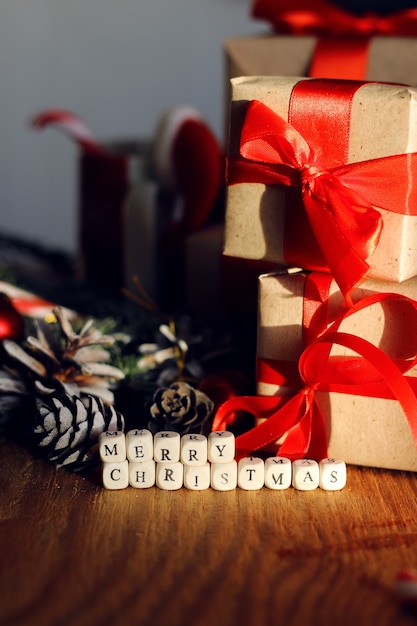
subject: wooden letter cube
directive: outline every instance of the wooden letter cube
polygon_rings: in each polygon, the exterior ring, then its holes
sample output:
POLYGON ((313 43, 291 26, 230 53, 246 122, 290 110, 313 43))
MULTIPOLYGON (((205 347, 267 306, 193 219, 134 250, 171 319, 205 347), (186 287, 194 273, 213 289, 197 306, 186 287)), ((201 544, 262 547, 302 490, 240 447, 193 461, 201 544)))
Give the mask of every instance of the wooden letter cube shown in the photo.
POLYGON ((170 431, 160 431, 154 435, 154 458, 156 462, 162 462, 175 463, 179 461, 180 457, 180 435, 178 432, 170 431))
POLYGON ((317 462, 310 459, 297 459, 292 464, 292 474, 293 472, 292 481, 293 487, 299 490, 307 491, 316 489, 319 485, 319 466, 317 462))
POLYGON ((346 466, 345 462, 339 459, 331 458, 321 459, 319 464, 320 476, 319 486, 324 490, 333 491, 342 489, 345 487, 347 478, 346 466))
POLYGON ((144 462, 153 459, 153 435, 148 429, 136 429, 134 430, 130 430, 126 435, 126 451, 128 460, 134 462, 144 462))
POLYGON ((201 434, 187 434, 182 436, 181 441, 181 461, 186 465, 194 465, 192 466, 204 465, 207 461, 207 437, 201 434))
POLYGON ((187 489, 194 490, 204 490, 210 488, 210 465, 207 461, 204 465, 184 465, 184 485, 187 489))
POLYGON ((228 463, 234 460, 235 454, 235 439, 234 434, 229 431, 212 431, 208 437, 208 460, 213 463, 228 463))
POLYGON ((106 462, 102 464, 102 476, 103 486, 107 489, 114 490, 127 488, 129 484, 129 476, 128 461, 125 460, 120 462, 106 462))
POLYGON ((261 458, 255 457, 244 457, 239 460, 238 465, 238 485, 241 489, 250 490, 256 490, 261 489, 264 485, 265 473, 264 462, 261 458))
POLYGON ((289 458, 276 456, 274 457, 270 457, 265 460, 265 486, 270 489, 277 490, 281 490, 289 488, 292 482, 292 464, 289 458))
POLYGON ((237 486, 237 463, 234 459, 227 463, 215 463, 211 464, 211 486, 214 490, 223 491, 229 491, 235 489, 237 486))
POLYGON ((169 462, 165 461, 156 463, 156 484, 160 489, 167 490, 175 490, 180 489, 183 485, 183 464, 178 461, 176 462, 169 462))
POLYGON ((126 460, 126 441, 125 434, 121 431, 107 431, 100 434, 99 439, 99 453, 100 457, 103 462, 120 462, 126 460))
POLYGON ((135 463, 137 462, 129 462, 129 482, 132 487, 137 488, 148 488, 154 486, 155 482, 156 472, 155 466, 155 462, 152 458, 151 460, 135 463))

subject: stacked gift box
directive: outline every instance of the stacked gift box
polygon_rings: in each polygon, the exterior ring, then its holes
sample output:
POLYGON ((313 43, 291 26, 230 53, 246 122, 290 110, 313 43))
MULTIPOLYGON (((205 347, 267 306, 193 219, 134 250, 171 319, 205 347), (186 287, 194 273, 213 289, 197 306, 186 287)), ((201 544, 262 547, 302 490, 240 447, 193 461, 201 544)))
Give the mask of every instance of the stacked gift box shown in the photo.
POLYGON ((244 75, 276 75, 326 77, 335 77, 346 79, 361 79, 412 84, 417 84, 417 68, 414 62, 417 43, 416 11, 413 0, 400 0, 384 4, 378 0, 352 0, 348 1, 338 0, 254 0, 251 9, 252 18, 266 22, 266 30, 264 34, 231 38, 225 42, 226 68, 229 78, 244 75))
MULTIPOLYGON (((231 79, 228 154, 228 181, 224 253, 228 256, 276 263, 277 271, 259 276, 257 344, 257 397, 231 400, 218 414, 216 425, 229 423, 241 408, 255 414, 256 426, 236 439, 239 452, 275 449, 290 457, 336 456, 352 464, 417 471, 417 404, 416 391, 417 319, 417 201, 415 179, 417 172, 417 89, 404 85, 413 83, 412 50, 417 44, 413 37, 395 36, 374 39, 394 60, 373 75, 338 77, 333 66, 334 77, 306 74, 305 46, 318 52, 330 45, 344 57, 349 54, 372 60, 374 37, 360 37, 359 45, 349 51, 348 38, 327 37, 322 45, 320 36, 272 35, 257 43, 266 60, 274 46, 294 46, 304 60, 292 70, 296 79, 280 71, 282 55, 263 73, 260 52, 253 65, 261 75, 243 75, 231 79), (395 67, 407 73, 400 78, 395 67)), ((255 1, 254 12, 269 8, 277 17, 282 2, 255 1)), ((399 31, 402 16, 415 17, 412 10, 394 14, 399 31)), ((316 2, 309 14, 319 13, 328 3, 316 2)), ((230 74, 252 65, 235 64, 230 74)), ((237 59, 233 45, 228 45, 228 56, 237 59)), ((380 23, 395 25, 385 14, 380 23)), ((329 12, 336 18, 341 9, 329 12)))

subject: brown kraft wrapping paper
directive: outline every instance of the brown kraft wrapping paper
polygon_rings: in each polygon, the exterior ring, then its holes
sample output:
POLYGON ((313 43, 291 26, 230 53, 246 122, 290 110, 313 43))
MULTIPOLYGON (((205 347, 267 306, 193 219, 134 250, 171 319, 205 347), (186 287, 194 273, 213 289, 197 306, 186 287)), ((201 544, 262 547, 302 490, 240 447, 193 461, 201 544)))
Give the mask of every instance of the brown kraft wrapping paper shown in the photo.
MULTIPOLYGON (((396 400, 373 397, 364 397, 352 394, 318 391, 316 396, 325 419, 330 456, 343 458, 347 463, 381 468, 417 471, 417 453, 407 421, 400 405, 396 400)), ((303 314, 307 272, 282 272, 261 275, 259 281, 257 360, 277 360, 281 371, 294 371, 305 345, 305 334, 303 328, 303 314)), ((417 352, 417 329, 411 322, 410 307, 402 301, 394 300, 389 302, 375 304, 344 320, 338 330, 362 337, 380 348, 393 359, 411 358, 417 352)), ((414 300, 417 293, 417 277, 399 284, 370 280, 365 281, 360 288, 355 289, 352 295, 354 303, 367 295, 382 293, 401 294, 414 300)), ((330 287, 326 301, 328 322, 333 321, 343 310, 343 297, 332 278, 327 276, 330 287)), ((298 391, 289 385, 262 381, 262 370, 258 366, 257 391, 259 395, 291 395, 298 391)), ((350 351, 340 346, 333 346, 332 354, 347 355, 350 351)), ((406 374, 416 378, 417 372, 415 367, 406 374)))
MULTIPOLYGON (((348 163, 352 163, 416 151, 417 141, 417 90, 399 85, 377 84, 370 83, 364 85, 356 92, 352 102, 348 154, 348 163)), ((227 193, 224 255, 242 258, 263 260, 285 266, 284 239, 286 213, 291 209, 286 200, 286 188, 281 185, 268 185, 247 182, 228 185, 227 193)), ((369 261, 371 267, 367 277, 396 282, 401 282, 417 274, 417 217, 378 208, 383 220, 383 228, 378 246, 369 261)), ((240 135, 247 103, 252 100, 258 100, 282 117, 287 120, 289 103, 293 89, 298 82, 305 79, 285 77, 241 77, 233 80, 228 155, 231 159, 238 158, 240 135)), ((318 268, 301 266, 306 270, 318 268)))

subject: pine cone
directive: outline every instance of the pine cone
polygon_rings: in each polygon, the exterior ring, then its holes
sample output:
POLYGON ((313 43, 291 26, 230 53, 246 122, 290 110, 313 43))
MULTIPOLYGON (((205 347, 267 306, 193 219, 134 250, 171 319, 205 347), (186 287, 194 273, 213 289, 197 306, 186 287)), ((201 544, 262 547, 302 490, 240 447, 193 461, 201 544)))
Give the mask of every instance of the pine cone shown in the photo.
POLYGON ((148 427, 153 433, 163 430, 170 430, 179 432, 180 434, 193 433, 207 434, 210 430, 210 419, 214 406, 213 402, 202 392, 194 388, 187 383, 183 382, 176 382, 167 387, 159 388, 153 396, 152 402, 148 404, 148 409, 150 416, 148 427))
POLYGON ((37 407, 35 421, 33 425, 31 442, 39 447, 44 456, 59 467, 65 467, 74 471, 79 471, 96 464, 99 460, 98 447, 98 438, 101 433, 107 431, 124 430, 124 417, 111 406, 105 404, 99 399, 92 396, 88 396, 81 398, 63 395, 59 398, 55 397, 35 400, 37 407))
MULTIPOLYGON (((63 392, 74 396, 93 395, 111 405, 114 401, 114 395, 110 388, 111 384, 124 378, 124 373, 119 369, 108 364, 111 355, 105 348, 113 345, 115 341, 113 337, 104 335, 92 327, 92 319, 86 323, 79 334, 75 333, 62 308, 57 306, 54 311, 57 321, 56 325, 48 324, 40 320, 36 321, 36 337, 28 336, 24 348, 13 341, 7 339, 2 342, 4 355, 3 371, 9 380, 8 387, 14 380, 23 385, 24 393, 34 394, 35 396, 58 395, 63 392)), ((0 393, 10 393, 5 387, 0 385, 0 393)), ((17 394, 16 389, 12 393, 17 394)))

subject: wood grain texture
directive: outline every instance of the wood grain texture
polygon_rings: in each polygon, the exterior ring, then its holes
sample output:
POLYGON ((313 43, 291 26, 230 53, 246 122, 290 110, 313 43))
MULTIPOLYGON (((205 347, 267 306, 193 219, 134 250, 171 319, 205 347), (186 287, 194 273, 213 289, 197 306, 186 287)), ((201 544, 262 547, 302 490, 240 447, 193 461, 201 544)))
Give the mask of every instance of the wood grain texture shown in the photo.
POLYGON ((405 567, 417 567, 417 474, 349 467, 347 488, 340 492, 299 492, 291 488, 283 492, 259 491, 206 492, 146 490, 105 491, 101 486, 99 476, 86 478, 62 471, 32 457, 28 451, 7 441, 0 441, 0 557, 0 626, 186 626, 224 626, 276 624, 299 625, 409 626, 417 619, 402 609, 391 589, 396 572, 405 567))

